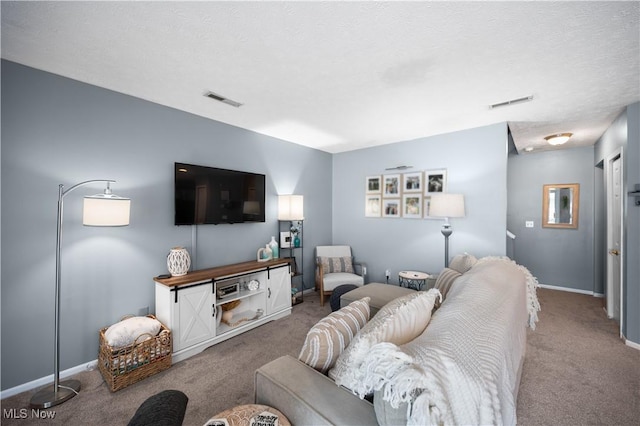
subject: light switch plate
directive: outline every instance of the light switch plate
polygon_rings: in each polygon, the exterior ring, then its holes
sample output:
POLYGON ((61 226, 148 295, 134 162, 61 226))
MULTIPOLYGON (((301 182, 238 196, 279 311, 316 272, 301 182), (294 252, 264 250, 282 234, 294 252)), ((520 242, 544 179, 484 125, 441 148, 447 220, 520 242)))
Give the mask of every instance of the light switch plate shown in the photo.
POLYGON ((525 227, 528 228, 533 228, 534 226, 534 222, 532 221, 526 221, 525 223, 525 227))

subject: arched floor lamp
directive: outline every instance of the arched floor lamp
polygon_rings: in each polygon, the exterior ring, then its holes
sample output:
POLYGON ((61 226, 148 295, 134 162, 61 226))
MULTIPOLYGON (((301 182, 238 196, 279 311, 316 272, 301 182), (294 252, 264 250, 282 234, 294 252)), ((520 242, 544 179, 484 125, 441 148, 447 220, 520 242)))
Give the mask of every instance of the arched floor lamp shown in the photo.
POLYGON ((115 180, 89 180, 77 184, 65 190, 63 185, 59 184, 56 245, 55 309, 55 333, 54 370, 54 383, 40 390, 31 398, 30 405, 35 408, 48 408, 62 403, 78 394, 80 389, 80 382, 76 380, 68 380, 61 383, 59 378, 60 368, 60 285, 61 272, 60 259, 63 218, 63 202, 66 195, 79 187, 96 182, 105 182, 107 186, 104 193, 91 196, 84 197, 83 214, 83 224, 87 226, 125 226, 129 224, 130 208, 130 199, 117 196, 111 193, 110 184, 115 180))
POLYGON ((449 237, 452 233, 452 228, 449 222, 449 218, 465 217, 464 196, 461 194, 440 193, 431 195, 428 216, 433 217, 444 218, 445 222, 441 231, 445 239, 445 267, 449 267, 449 237))

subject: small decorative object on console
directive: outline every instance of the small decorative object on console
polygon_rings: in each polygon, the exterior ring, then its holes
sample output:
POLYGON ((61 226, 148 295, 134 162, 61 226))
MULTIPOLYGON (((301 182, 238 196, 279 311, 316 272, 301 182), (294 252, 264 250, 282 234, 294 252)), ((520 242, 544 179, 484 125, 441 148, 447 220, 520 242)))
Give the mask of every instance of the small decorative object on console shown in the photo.
POLYGON ((186 275, 189 270, 191 265, 190 256, 187 250, 183 247, 173 247, 170 251, 167 257, 167 267, 172 276, 181 276, 186 275))
POLYGON ((258 290, 260 285, 259 281, 255 280, 252 280, 248 282, 247 286, 248 290, 253 291, 258 290))
POLYGON ((218 300, 219 299, 223 299, 238 294, 239 290, 239 284, 240 283, 236 282, 235 283, 224 285, 218 286, 216 292, 218 300))
POLYGON ((264 248, 262 248, 258 249, 257 254, 257 261, 262 262, 264 262, 272 259, 273 257, 273 253, 271 249, 267 243, 264 248))
POLYGON ((279 258, 279 248, 278 244, 275 239, 275 236, 273 236, 272 235, 271 240, 268 244, 272 251, 272 257, 275 259, 279 258))
POLYGON ((222 310, 225 311, 229 311, 237 307, 241 302, 241 300, 235 300, 231 301, 222 305, 221 306, 222 310))

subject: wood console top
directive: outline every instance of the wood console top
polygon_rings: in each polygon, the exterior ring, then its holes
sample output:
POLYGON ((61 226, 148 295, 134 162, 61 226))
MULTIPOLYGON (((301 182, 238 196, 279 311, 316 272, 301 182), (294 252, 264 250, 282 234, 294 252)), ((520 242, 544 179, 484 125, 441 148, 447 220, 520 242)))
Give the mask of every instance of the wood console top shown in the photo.
POLYGON ((262 262, 254 261, 250 261, 193 271, 186 274, 186 275, 167 278, 160 278, 154 277, 154 281, 169 287, 177 286, 210 279, 217 280, 226 277, 247 272, 258 271, 291 263, 291 258, 280 258, 262 262))

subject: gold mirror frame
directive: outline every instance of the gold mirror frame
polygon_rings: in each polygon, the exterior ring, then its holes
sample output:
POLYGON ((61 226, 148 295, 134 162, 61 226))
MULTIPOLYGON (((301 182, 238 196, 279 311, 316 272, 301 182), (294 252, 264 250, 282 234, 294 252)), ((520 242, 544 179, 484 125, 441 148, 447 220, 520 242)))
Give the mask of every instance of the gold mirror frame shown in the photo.
POLYGON ((542 226, 547 228, 578 229, 579 207, 579 184, 544 184, 543 189, 542 226), (555 221, 551 218, 557 218, 555 221))

